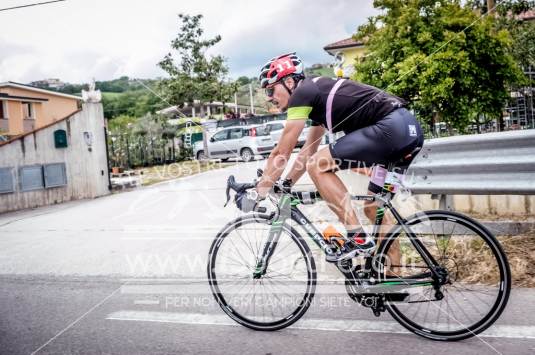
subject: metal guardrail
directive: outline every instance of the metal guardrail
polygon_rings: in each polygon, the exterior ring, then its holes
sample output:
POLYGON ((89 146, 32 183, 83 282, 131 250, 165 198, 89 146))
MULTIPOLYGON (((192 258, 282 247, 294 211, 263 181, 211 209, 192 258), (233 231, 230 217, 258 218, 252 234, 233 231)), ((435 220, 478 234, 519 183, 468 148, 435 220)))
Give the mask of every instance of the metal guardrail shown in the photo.
POLYGON ((501 194, 524 195, 535 194, 535 130, 514 131, 432 139, 425 142, 422 150, 411 165, 408 174, 407 184, 414 194, 430 194, 449 195, 460 194, 483 195, 497 195, 501 194))

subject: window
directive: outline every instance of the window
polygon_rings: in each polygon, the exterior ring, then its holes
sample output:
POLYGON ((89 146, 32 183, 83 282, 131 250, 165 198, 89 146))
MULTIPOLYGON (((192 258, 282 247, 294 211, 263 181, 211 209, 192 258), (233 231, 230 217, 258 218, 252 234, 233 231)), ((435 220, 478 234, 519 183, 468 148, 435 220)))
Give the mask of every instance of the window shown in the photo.
POLYGON ((229 130, 224 130, 217 133, 213 136, 214 141, 220 141, 228 139, 228 136, 229 130))
POLYGON ((0 168, 0 194, 5 193, 14 192, 14 186, 13 181, 14 183, 13 174, 13 168, 7 167, 9 168, 0 168))
POLYGON ((0 101, 0 119, 6 119, 8 118, 7 113, 7 102, 5 101, 0 101))
POLYGON ((25 166, 20 168, 19 172, 21 191, 28 191, 42 189, 44 188, 44 183, 42 165, 36 166, 25 166))
POLYGON ((261 126, 257 126, 257 127, 250 129, 255 133, 251 135, 253 136, 265 136, 269 135, 269 129, 268 129, 265 127, 261 126))
POLYGON ((52 164, 47 164, 43 166, 45 186, 47 188, 63 186, 67 185, 66 168, 64 163, 54 163, 52 164))
POLYGON ((34 108, 32 103, 30 102, 22 102, 23 116, 24 119, 35 119, 34 112, 34 108))
POLYGON ((243 130, 240 128, 230 129, 230 138, 228 139, 238 139, 243 137, 243 130))
POLYGON ((271 132, 275 131, 282 130, 284 129, 284 125, 279 123, 270 125, 271 127, 271 132))

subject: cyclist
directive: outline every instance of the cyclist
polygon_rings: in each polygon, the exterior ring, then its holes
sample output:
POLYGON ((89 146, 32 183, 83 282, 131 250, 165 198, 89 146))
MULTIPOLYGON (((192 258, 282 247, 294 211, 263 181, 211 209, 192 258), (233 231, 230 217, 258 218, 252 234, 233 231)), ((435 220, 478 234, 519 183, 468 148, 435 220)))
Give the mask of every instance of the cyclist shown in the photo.
MULTIPOLYGON (((263 175, 256 187, 258 197, 253 199, 251 194, 236 196, 237 207, 247 212, 253 210, 258 201, 264 198, 277 180, 281 177, 306 121, 310 119, 312 123, 305 143, 286 177, 289 184, 294 184, 307 171, 321 195, 346 228, 347 239, 343 249, 336 255, 326 260, 333 262, 374 252, 375 242, 362 228, 352 207, 348 190, 335 172, 340 169, 371 167, 378 164, 383 165, 397 161, 424 144, 422 130, 416 118, 404 107, 406 103, 400 98, 374 87, 346 79, 334 79, 326 77, 305 78, 302 60, 293 52, 270 59, 261 69, 259 79, 270 102, 282 111, 287 111, 287 123, 277 145, 268 158, 263 175), (332 138, 334 132, 345 132, 344 136, 318 151, 319 144, 327 128, 332 138)), ((384 180, 375 176, 369 181, 368 194, 381 192, 384 180)), ((369 202, 365 207, 366 216, 374 221, 375 208, 369 202)), ((390 218, 385 218, 385 224, 389 224, 390 218)))

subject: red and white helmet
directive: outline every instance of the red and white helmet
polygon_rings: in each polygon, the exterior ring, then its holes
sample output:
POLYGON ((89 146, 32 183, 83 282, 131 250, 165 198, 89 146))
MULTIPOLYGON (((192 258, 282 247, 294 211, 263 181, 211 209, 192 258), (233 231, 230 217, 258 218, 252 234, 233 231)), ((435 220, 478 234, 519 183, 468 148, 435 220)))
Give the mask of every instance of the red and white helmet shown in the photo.
POLYGON ((304 67, 302 61, 294 52, 275 57, 270 60, 261 68, 259 78, 261 87, 264 88, 268 85, 276 82, 289 75, 304 75, 304 67))

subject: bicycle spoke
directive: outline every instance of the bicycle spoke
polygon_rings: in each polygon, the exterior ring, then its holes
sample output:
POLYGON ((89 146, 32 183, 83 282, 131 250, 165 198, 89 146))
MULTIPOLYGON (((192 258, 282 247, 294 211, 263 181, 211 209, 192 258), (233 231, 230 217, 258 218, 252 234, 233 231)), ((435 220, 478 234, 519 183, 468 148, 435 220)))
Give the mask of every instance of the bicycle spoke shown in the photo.
POLYGON ((258 255, 255 254, 253 249, 250 243, 250 239, 249 241, 248 239, 249 243, 247 243, 243 240, 241 232, 237 232, 237 233, 242 241, 248 248, 251 252, 254 257, 256 263, 257 261, 258 263, 258 255))
POLYGON ((463 307, 461 307, 455 299, 448 290, 445 290, 445 291, 448 295, 448 297, 452 298, 453 302, 456 304, 459 309, 468 320, 470 320, 470 322, 473 322, 472 318, 466 314, 466 313, 463 307))
MULTIPOLYGON (((474 297, 478 298, 478 300, 485 304, 486 305, 490 308, 492 306, 490 305, 484 301, 480 299, 475 293, 471 293, 474 297)), ((463 295, 465 294, 459 289, 457 289, 458 291, 463 297, 464 298, 468 300, 470 298, 463 295)), ((480 312, 479 309, 478 311, 480 312)), ((474 305, 473 307, 475 307, 474 305)))
MULTIPOLYGON (((230 243, 231 242, 234 248, 233 247, 232 251, 235 251, 237 254, 248 267, 251 268, 251 266, 249 264, 241 254, 235 244, 231 237, 230 239, 230 243)), ((228 237, 224 239, 226 239, 229 237, 227 236, 228 237)))

